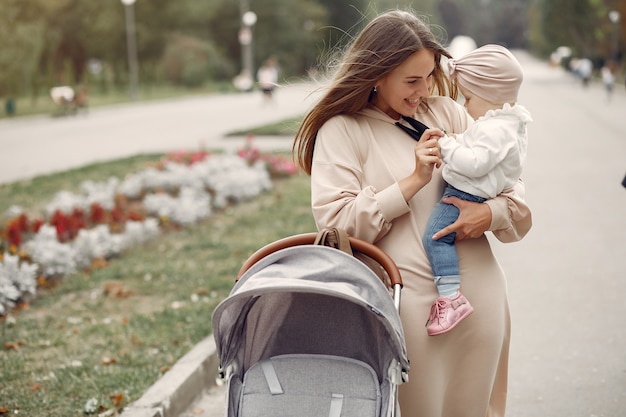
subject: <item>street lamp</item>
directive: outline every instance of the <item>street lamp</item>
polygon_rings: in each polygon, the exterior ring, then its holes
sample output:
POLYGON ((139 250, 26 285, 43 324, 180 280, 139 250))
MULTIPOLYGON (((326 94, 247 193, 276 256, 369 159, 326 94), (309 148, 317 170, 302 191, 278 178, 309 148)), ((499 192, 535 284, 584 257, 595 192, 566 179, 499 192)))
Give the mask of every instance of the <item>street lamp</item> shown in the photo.
POLYGON ((613 24, 613 58, 617 63, 619 52, 619 29, 620 15, 619 11, 611 10, 608 15, 610 20, 613 24))
POLYGON ((253 39, 253 27, 257 21, 257 15, 251 11, 245 11, 242 16, 242 26, 239 33, 239 39, 242 49, 242 60, 243 68, 242 75, 249 78, 250 85, 252 85, 254 77, 253 48, 252 49, 253 39))
POLYGON ((125 8, 126 31, 127 37, 127 46, 128 58, 129 72, 130 92, 129 92, 131 99, 135 100, 137 97, 138 71, 138 63, 136 41, 135 27, 134 4, 136 0, 121 0, 125 8))

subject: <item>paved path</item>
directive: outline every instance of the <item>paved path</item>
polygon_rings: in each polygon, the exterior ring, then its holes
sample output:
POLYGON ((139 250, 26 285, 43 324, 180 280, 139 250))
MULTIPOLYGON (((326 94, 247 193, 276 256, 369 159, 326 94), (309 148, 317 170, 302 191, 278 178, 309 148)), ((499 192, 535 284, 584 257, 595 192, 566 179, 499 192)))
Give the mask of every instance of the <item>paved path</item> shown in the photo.
POLYGON ((527 186, 527 200, 533 210, 534 227, 522 242, 506 245, 494 242, 494 249, 508 277, 513 326, 508 417, 548 416, 553 417, 614 417, 626 415, 626 303, 622 298, 626 293, 626 190, 620 184, 626 172, 626 93, 622 84, 617 86, 612 102, 607 102, 605 92, 599 82, 585 90, 575 79, 557 70, 550 71, 542 64, 525 61, 527 79, 521 98, 533 115, 534 121, 530 127, 529 155, 524 176, 527 186))
MULTIPOLYGON (((316 92, 314 84, 294 84, 277 89, 273 103, 264 106, 260 92, 233 94, 219 94, 146 103, 137 103, 90 109, 88 113, 64 117, 38 116, 13 119, 0 119, 0 184, 78 167, 89 163, 114 159, 143 153, 203 149, 234 149, 242 145, 243 140, 224 137, 229 132, 256 127, 302 114, 313 102, 316 92)), ((289 148, 289 139, 264 137, 256 141, 260 148, 289 148)))
MULTIPOLYGON (((493 240, 493 247, 508 277, 513 329, 511 351, 508 417, 617 417, 626 414, 626 303, 622 298, 626 292, 626 190, 619 184, 626 173, 626 93, 623 86, 617 86, 612 102, 607 102, 604 90, 596 83, 585 90, 573 77, 520 54, 527 75, 520 100, 532 113, 534 121, 530 126, 530 149, 524 177, 527 185, 527 200, 533 210, 534 228, 522 242, 505 245, 493 240)), ((309 106, 309 87, 295 86, 279 90, 276 108, 261 108, 259 95, 214 96, 145 105, 139 104, 92 111, 89 117, 60 119, 38 118, 0 122, 0 183, 39 174, 38 168, 48 172, 65 169, 100 159, 108 159, 143 152, 194 148, 201 143, 208 148, 236 143, 222 137, 222 133, 298 114, 309 106)), ((146 393, 140 408, 126 410, 124 417, 149 417, 158 409, 164 410, 164 417, 223 417, 224 390, 207 388, 214 379, 210 336, 196 347, 146 393), (188 399, 201 394, 196 403, 188 399)), ((290 140, 278 139, 276 146, 289 146, 290 140)))

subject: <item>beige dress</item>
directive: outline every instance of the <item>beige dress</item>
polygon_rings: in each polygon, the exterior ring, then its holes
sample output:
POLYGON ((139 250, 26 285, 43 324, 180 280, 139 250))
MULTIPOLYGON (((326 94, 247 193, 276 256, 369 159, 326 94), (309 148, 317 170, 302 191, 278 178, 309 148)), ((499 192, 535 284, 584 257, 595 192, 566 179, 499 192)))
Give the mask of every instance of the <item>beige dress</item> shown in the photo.
MULTIPOLYGON (((312 167, 312 208, 318 227, 340 227, 346 229, 349 234, 374 243, 388 253, 396 262, 403 276, 401 315, 411 366, 408 383, 400 386, 401 417, 488 417, 504 416, 507 388, 510 322, 505 276, 494 256, 486 237, 458 242, 462 290, 475 309, 474 313, 447 334, 428 337, 425 326, 431 306, 437 295, 430 266, 421 242, 422 233, 430 213, 442 194, 444 184, 440 169, 436 170, 430 183, 416 194, 408 203, 404 200, 397 182, 411 173, 415 167, 414 152, 415 140, 394 125, 395 121, 373 106, 353 116, 337 116, 328 121, 318 133, 312 167)), ((514 190, 487 202, 492 210, 491 230, 503 243, 521 239, 531 227, 531 213, 523 201, 524 187, 520 180, 514 190)), ((431 97, 428 110, 420 110, 416 118, 430 127, 442 128, 450 133, 463 132, 472 121, 462 107, 448 97, 431 97)))

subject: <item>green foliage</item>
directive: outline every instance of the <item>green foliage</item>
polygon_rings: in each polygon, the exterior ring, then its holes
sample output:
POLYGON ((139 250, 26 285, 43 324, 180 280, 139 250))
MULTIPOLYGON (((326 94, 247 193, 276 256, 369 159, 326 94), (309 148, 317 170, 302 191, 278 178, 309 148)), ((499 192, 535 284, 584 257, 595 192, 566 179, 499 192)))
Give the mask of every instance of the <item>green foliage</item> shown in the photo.
MULTIPOLYGON (((282 78, 303 76, 312 68, 326 65, 329 56, 346 45, 375 14, 393 8, 411 8, 434 25, 441 25, 445 43, 458 35, 472 36, 478 44, 501 43, 513 48, 526 47, 545 55, 562 45, 570 46, 578 55, 605 56, 610 52, 614 27, 608 19, 608 10, 619 10, 622 16, 619 27, 619 45, 625 46, 626 2, 617 0, 353 0, 349 2, 332 0, 137 0, 133 7, 141 84, 151 85, 166 82, 164 63, 170 60, 172 36, 183 36, 195 45, 193 56, 178 57, 181 68, 173 78, 179 83, 191 86, 203 85, 208 79, 229 79, 241 70, 242 53, 238 35, 241 27, 241 14, 244 7, 256 13, 258 18, 253 30, 253 49, 255 68, 269 56, 278 58, 282 78)), ((0 0, 0 37, 12 40, 4 44, 0 52, 0 97, 38 97, 57 84, 75 85, 84 84, 104 92, 124 88, 128 82, 127 46, 125 13, 128 9, 118 0, 96 1, 74 0, 0 0), (89 71, 88 62, 99 62, 103 72, 95 74, 89 71)))
POLYGON ((455 36, 463 35, 472 37, 479 46, 489 43, 496 43, 505 45, 510 48, 526 47, 525 31, 527 19, 526 11, 530 0, 467 0, 463 1, 447 0, 442 0, 437 3, 437 10, 442 19, 442 23, 448 34, 448 41, 452 40, 455 36))
POLYGON ((303 116, 297 116, 292 118, 273 123, 251 128, 230 132, 225 136, 244 136, 248 134, 259 136, 294 136, 302 120, 303 116))
POLYGON ((178 34, 171 37, 165 49, 162 60, 163 67, 168 80, 176 84, 183 85, 189 87, 198 87, 210 80, 220 80, 229 79, 234 76, 234 71, 232 65, 225 59, 221 55, 211 43, 201 41, 196 38, 185 35, 178 34))
MULTIPOLYGON (((325 8, 319 4, 317 0, 249 0, 249 7, 257 16, 257 22, 253 29, 253 44, 254 58, 257 65, 262 62, 270 56, 275 56, 278 60, 282 76, 288 77, 305 74, 308 69, 316 64, 319 48, 325 39, 328 22, 328 14, 325 8)), ((241 48, 239 44, 238 35, 241 26, 239 4, 230 0, 221 0, 214 15, 209 21, 208 27, 212 38, 216 39, 215 46, 233 62, 241 63, 241 48)))
POLYGON ((596 60, 605 59, 611 56, 611 41, 615 26, 610 22, 608 15, 610 10, 620 11, 622 18, 617 29, 619 41, 622 51, 625 44, 625 32, 626 2, 615 0, 602 1, 596 0, 543 0, 533 2, 530 11, 530 22, 529 26, 531 46, 534 50, 546 56, 560 46, 567 46, 572 49, 574 57, 587 57, 596 60))

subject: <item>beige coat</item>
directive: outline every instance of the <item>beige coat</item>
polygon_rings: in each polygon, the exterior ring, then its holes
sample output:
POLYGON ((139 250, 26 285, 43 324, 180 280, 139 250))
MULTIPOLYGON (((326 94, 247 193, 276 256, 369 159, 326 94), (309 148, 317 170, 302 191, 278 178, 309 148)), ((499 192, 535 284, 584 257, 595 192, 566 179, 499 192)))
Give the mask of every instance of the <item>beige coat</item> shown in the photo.
MULTIPOLYGON (((312 208, 318 227, 340 227, 346 229, 349 234, 374 243, 388 253, 396 262, 402 274, 404 283, 401 312, 411 367, 408 383, 400 386, 401 417, 504 417, 506 396, 510 322, 505 276, 493 255, 487 237, 462 241, 457 245, 460 262, 462 291, 474 306, 475 312, 447 334, 428 337, 425 326, 431 306, 437 295, 430 266, 421 242, 422 234, 431 211, 442 194, 444 184, 440 169, 436 170, 431 181, 406 204, 397 182, 411 173, 415 166, 414 153, 415 140, 395 126, 393 119, 372 106, 353 116, 337 116, 328 121, 318 133, 312 167, 312 208)), ((487 201, 492 211, 491 231, 504 243, 521 239, 531 227, 531 214, 524 202, 524 187, 520 180, 514 191, 487 201)), ((440 128, 450 133, 462 133, 472 121, 462 107, 449 98, 432 96, 429 100, 430 110, 418 112, 416 118, 430 127, 440 128)))

